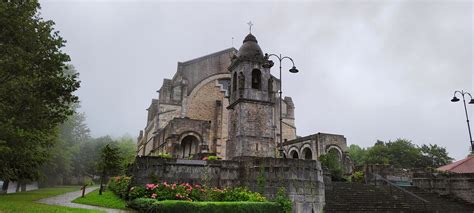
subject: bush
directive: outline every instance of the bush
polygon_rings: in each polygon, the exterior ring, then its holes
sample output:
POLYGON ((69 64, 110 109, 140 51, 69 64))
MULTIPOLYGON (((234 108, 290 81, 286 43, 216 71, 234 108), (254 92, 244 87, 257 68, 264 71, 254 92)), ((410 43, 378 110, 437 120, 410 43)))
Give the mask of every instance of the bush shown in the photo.
POLYGON ((116 176, 118 177, 113 177, 110 179, 108 184, 107 187, 109 189, 113 192, 120 197, 124 199, 127 198, 127 197, 129 193, 129 188, 128 188, 131 182, 131 177, 125 176, 116 176))
POLYGON ((143 198, 152 198, 158 200, 176 200, 199 201, 241 201, 264 202, 268 200, 265 197, 259 193, 251 191, 245 188, 239 187, 234 189, 230 188, 221 189, 217 188, 205 188, 198 184, 192 185, 187 183, 177 184, 176 183, 170 184, 165 182, 162 184, 148 184, 144 187, 133 187, 130 189, 129 196, 130 199, 143 198))
POLYGON ((165 153, 160 153, 156 156, 160 158, 168 159, 172 158, 171 154, 165 153))
POLYGON ((209 156, 202 159, 205 160, 212 161, 219 160, 221 159, 221 157, 215 156, 209 156))
POLYGON ((353 182, 361 183, 364 182, 365 178, 364 176, 364 172, 360 171, 357 171, 353 173, 350 177, 350 181, 353 182))
POLYGON ((278 203, 284 213, 291 213, 292 211, 292 202, 288 197, 286 194, 286 191, 284 187, 279 188, 279 189, 275 198, 273 201, 274 202, 278 203))
POLYGON ((281 208, 277 203, 271 202, 199 202, 177 201, 172 200, 160 201, 153 199, 140 198, 136 199, 129 203, 129 207, 142 212, 154 212, 167 213, 182 212, 205 213, 219 213, 223 212, 230 213, 250 213, 283 212, 281 208))

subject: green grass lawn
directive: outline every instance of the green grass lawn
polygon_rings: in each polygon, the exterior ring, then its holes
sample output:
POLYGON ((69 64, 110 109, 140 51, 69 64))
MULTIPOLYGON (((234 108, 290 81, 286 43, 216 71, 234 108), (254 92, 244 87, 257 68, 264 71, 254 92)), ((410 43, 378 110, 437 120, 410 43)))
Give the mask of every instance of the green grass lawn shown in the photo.
POLYGON ((102 195, 99 195, 99 191, 98 189, 86 194, 84 198, 80 197, 72 201, 72 202, 77 203, 90 205, 119 209, 127 209, 126 206, 126 202, 109 190, 105 191, 102 195))
POLYGON ((16 193, 4 195, 0 195, 0 213, 9 212, 72 212, 76 213, 91 212, 101 212, 99 211, 73 208, 36 203, 35 201, 43 198, 50 197, 70 192, 79 190, 80 186, 61 186, 63 187, 46 188, 25 192, 16 193))

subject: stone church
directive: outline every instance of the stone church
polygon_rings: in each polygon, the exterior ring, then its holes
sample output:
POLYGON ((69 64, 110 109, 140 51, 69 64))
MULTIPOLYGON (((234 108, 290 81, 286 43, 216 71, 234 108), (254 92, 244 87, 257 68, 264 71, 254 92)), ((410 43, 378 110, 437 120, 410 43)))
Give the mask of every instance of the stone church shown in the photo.
POLYGON ((151 103, 147 110, 148 114, 145 130, 140 131, 138 139, 138 156, 155 156, 161 153, 167 153, 177 158, 195 158, 203 155, 216 155, 226 159, 242 156, 277 157, 280 133, 282 127, 284 152, 286 158, 316 159, 322 154, 332 151, 337 153, 342 162, 348 163, 346 138, 342 135, 319 133, 303 137, 297 136, 295 122, 295 106, 291 97, 283 97, 281 109, 279 105, 280 98, 277 93, 280 86, 280 80, 273 76, 270 71, 273 64, 265 55, 253 34, 247 34, 239 50, 231 48, 184 62, 178 62, 177 70, 172 79, 164 79, 157 99, 152 99, 151 103), (279 122, 280 110, 282 111, 282 126, 279 122))

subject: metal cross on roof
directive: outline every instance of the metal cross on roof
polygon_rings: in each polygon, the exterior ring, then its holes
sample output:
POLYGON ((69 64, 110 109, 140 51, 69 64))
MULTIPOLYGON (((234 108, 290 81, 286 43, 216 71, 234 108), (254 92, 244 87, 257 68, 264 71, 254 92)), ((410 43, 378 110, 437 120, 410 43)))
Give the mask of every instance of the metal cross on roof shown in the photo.
POLYGON ((247 24, 249 25, 249 31, 251 34, 251 31, 253 24, 250 20, 247 24))

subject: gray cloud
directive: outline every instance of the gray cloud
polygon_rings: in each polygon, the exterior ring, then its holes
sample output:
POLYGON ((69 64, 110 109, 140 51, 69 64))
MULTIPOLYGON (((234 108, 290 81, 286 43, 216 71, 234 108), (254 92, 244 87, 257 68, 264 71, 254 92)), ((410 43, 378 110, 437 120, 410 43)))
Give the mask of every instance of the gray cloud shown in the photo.
MULTIPOLYGON (((473 92, 473 4, 469 1, 336 1, 298 2, 236 2, 224 3, 202 2, 193 3, 145 2, 64 2, 42 1, 42 13, 45 18, 54 20, 57 28, 68 41, 65 51, 71 55, 73 63, 81 74, 82 86, 78 93, 82 102, 82 109, 87 115, 87 122, 95 136, 110 134, 115 136, 127 133, 135 135, 145 124, 147 107, 161 85, 163 78, 170 78, 176 71, 176 61, 184 61, 227 48, 231 45, 234 36, 234 46, 238 48, 248 31, 246 23, 250 20, 255 24, 253 31, 264 51, 290 55, 301 71, 298 75, 283 73, 284 95, 292 96, 296 106, 296 121, 299 135, 303 136, 321 131, 346 135, 349 143, 370 146, 377 140, 393 140, 399 137, 411 139, 415 144, 434 143, 447 147, 450 154, 459 159, 467 154, 468 138, 462 103, 453 104, 449 102, 454 89, 466 89, 473 92)), ((474 108, 471 104, 471 117, 474 108)))

